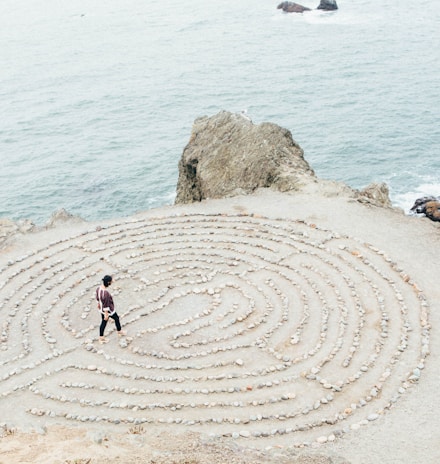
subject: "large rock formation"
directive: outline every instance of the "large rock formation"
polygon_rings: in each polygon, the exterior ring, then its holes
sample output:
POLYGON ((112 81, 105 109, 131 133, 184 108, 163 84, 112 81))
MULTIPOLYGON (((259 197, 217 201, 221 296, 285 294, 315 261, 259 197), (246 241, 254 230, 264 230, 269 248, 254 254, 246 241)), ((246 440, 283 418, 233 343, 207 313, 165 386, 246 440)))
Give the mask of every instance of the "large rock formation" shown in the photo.
POLYGON ((268 187, 281 191, 297 190, 301 187, 302 181, 315 176, 313 170, 304 159, 302 149, 293 139, 290 131, 272 123, 264 123, 256 125, 242 115, 223 111, 214 116, 197 118, 194 123, 190 140, 183 152, 179 165, 179 174, 175 204, 189 203, 210 198, 220 198, 250 193, 258 188, 268 187))

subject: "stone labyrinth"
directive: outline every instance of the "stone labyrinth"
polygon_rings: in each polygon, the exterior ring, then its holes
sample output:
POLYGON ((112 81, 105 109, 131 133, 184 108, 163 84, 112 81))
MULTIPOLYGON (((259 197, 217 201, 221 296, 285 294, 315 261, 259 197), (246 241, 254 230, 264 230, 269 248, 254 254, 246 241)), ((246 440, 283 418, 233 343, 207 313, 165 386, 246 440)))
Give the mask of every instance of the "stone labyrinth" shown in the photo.
POLYGON ((328 442, 367 426, 399 406, 399 398, 415 387, 423 370, 429 350, 428 302, 409 274, 373 245, 300 221, 273 219, 249 215, 182 214, 170 217, 134 219, 62 239, 2 265, 0 283, 1 344, 0 359, 0 404, 4 420, 16 425, 97 423, 114 427, 165 427, 171 433, 192 431, 216 437, 260 440, 262 447, 271 439, 297 446, 328 442), (112 321, 107 327, 108 344, 98 344, 99 315, 93 295, 104 274, 113 274, 115 281, 111 289, 126 335, 119 339, 112 321))

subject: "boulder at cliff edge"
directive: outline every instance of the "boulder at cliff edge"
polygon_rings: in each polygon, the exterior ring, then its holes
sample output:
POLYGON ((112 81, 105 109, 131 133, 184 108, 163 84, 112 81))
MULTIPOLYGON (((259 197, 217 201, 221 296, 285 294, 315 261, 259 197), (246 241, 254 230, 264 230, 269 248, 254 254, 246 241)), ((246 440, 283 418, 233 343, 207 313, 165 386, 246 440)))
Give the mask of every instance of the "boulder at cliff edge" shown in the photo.
POLYGON ((303 180, 316 176, 304 157, 303 149, 293 140, 290 131, 272 123, 253 124, 250 119, 239 114, 223 111, 212 117, 202 117, 195 120, 189 142, 185 148, 179 162, 179 173, 175 204, 190 203, 210 198, 221 198, 250 193, 259 188, 272 188, 283 192, 300 189, 303 180))

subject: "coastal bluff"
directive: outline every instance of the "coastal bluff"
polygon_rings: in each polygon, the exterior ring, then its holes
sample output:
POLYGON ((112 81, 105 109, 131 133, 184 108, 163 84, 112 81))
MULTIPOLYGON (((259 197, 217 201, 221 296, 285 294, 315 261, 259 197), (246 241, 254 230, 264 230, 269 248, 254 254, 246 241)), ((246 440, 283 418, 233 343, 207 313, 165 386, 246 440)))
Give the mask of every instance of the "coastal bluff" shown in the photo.
POLYGON ((304 157, 304 151, 293 138, 289 130, 269 122, 254 124, 246 114, 222 111, 215 115, 197 118, 194 122, 189 142, 184 149, 178 165, 179 171, 175 201, 176 205, 197 202, 204 200, 233 197, 237 195, 250 194, 260 188, 267 188, 281 192, 293 192, 307 191, 311 184, 319 184, 321 192, 331 196, 342 194, 347 195, 361 202, 383 207, 392 208, 388 188, 385 183, 372 184, 361 190, 353 189, 342 183, 319 179, 304 157))
POLYGON ((305 159, 303 150, 293 139, 290 131, 272 123, 253 124, 251 120, 244 115, 222 111, 215 116, 198 118, 194 122, 190 139, 183 152, 179 165, 179 174, 175 204, 189 203, 210 198, 220 198, 251 193, 258 188, 269 187, 282 192, 294 189, 301 185, 302 181, 314 176, 314 172, 305 159))

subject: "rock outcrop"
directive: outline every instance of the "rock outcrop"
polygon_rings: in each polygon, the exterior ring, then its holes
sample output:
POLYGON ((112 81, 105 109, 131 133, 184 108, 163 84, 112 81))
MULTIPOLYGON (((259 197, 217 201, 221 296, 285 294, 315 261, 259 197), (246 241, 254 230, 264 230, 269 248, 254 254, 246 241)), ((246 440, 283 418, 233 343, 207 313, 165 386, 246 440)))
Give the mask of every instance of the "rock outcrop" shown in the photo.
POLYGON ((175 204, 190 203, 210 198, 220 198, 251 193, 259 188, 267 187, 284 192, 301 188, 302 179, 314 177, 314 172, 303 156, 303 150, 293 139, 290 131, 272 123, 263 123, 256 125, 242 115, 223 111, 214 116, 197 118, 194 123, 190 140, 183 152, 179 165, 179 174, 175 204))
POLYGON ((0 249, 6 246, 7 242, 9 238, 16 234, 24 234, 35 230, 35 224, 29 220, 23 220, 15 222, 6 218, 0 218, 0 249))
POLYGON ((321 0, 319 5, 317 8, 317 9, 326 11, 330 11, 337 10, 338 8, 336 1, 337 0, 321 0))
POLYGON ((10 241, 14 239, 14 236, 23 235, 30 233, 39 232, 45 229, 55 228, 61 225, 67 225, 76 223, 85 222, 82 218, 71 214, 64 209, 60 209, 52 214, 52 215, 48 222, 43 226, 35 225, 31 220, 27 219, 16 222, 6 218, 2 219, 0 217, 0 249, 5 248, 10 241))
POLYGON ((78 216, 76 216, 70 213, 63 208, 62 209, 55 211, 45 226, 47 228, 52 228, 57 226, 61 224, 70 223, 75 223, 84 222, 84 220, 78 216))
POLYGON ((438 201, 430 201, 426 203, 425 210, 425 214, 429 219, 440 222, 440 202, 438 201))
POLYGON ((410 213, 417 215, 424 215, 433 221, 440 222, 440 197, 430 196, 427 196, 416 199, 416 200, 410 210, 410 213))
POLYGON ((426 204, 429 202, 434 201, 440 201, 440 198, 433 196, 427 196, 416 199, 416 200, 410 210, 411 213, 416 214, 426 214, 426 204))
POLYGON ((297 13, 301 13, 305 11, 311 11, 311 9, 296 3, 288 1, 284 1, 277 6, 277 9, 281 9, 285 12, 291 13, 292 12, 297 13))
MULTIPOLYGON (((311 9, 302 5, 292 2, 288 1, 284 1, 277 6, 277 9, 281 9, 285 12, 290 13, 301 13, 305 11, 311 11, 311 9)), ((320 10, 329 11, 337 10, 338 8, 336 0, 321 0, 320 3, 316 9, 320 10)))
POLYGON ((388 186, 384 183, 373 183, 358 192, 358 201, 371 204, 376 206, 388 208, 392 208, 392 204, 389 195, 389 190, 388 186))

